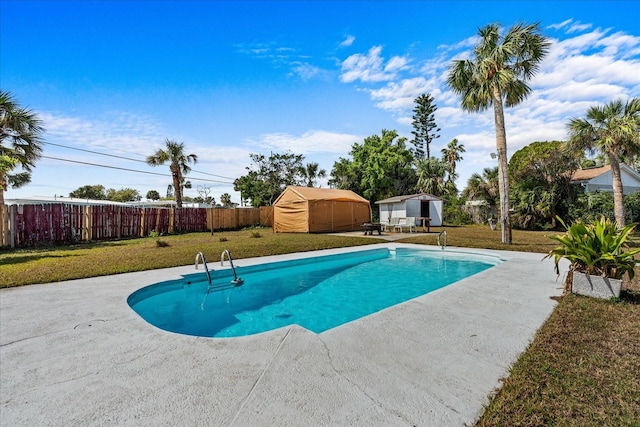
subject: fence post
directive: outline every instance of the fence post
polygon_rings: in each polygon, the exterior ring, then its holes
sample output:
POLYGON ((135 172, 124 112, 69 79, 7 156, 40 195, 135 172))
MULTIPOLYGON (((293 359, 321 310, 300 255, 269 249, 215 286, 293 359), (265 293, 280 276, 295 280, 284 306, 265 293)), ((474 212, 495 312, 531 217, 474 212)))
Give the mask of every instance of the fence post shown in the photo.
POLYGON ((0 246, 6 246, 9 240, 8 235, 9 228, 7 223, 8 221, 8 206, 3 204, 0 207, 0 246))

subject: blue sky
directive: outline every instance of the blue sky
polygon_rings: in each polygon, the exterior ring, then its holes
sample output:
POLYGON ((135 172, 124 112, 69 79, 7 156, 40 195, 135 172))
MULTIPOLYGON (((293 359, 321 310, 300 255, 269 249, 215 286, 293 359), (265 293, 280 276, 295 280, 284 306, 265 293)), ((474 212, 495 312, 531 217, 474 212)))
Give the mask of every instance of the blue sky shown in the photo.
POLYGON ((463 189, 470 174, 495 165, 489 154, 496 149, 492 113, 469 114, 460 110, 460 100, 443 84, 450 61, 468 56, 479 27, 496 22, 506 28, 518 22, 538 22, 554 45, 531 84, 534 91, 522 105, 505 110, 509 155, 533 141, 566 139, 566 121, 583 115, 591 105, 640 96, 640 1, 630 1, 258 1, 1 1, 0 6, 0 87, 40 115, 46 127, 44 155, 35 168, 31 184, 5 192, 5 198, 64 195, 84 185, 102 184, 107 188, 136 188, 144 197, 150 189, 164 194, 170 181, 168 167, 151 168, 142 162, 169 138, 184 143, 187 153, 197 153, 199 160, 188 177, 195 187, 184 194, 195 198, 200 185, 218 200, 225 191, 239 202, 231 180, 245 174, 250 162, 249 154, 292 151, 330 171, 335 161, 348 155, 352 144, 391 128, 410 139, 413 100, 422 93, 431 93, 438 108, 435 119, 442 132, 430 150, 436 154, 454 137, 467 148, 459 165, 458 189, 463 189), (112 167, 89 166, 78 162, 112 167))

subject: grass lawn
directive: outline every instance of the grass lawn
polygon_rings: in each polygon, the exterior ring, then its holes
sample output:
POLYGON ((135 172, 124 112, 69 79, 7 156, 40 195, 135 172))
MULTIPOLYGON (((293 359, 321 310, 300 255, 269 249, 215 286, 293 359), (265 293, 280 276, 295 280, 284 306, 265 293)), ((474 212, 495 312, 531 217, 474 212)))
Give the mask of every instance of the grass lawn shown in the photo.
MULTIPOLYGON (((478 422, 476 426, 640 426, 640 267, 634 281, 625 280, 621 301, 605 301, 570 295, 560 297, 558 306, 539 331, 534 341, 513 366, 510 373, 478 422)), ((8 287, 192 264, 198 251, 202 251, 210 262, 217 261, 223 249, 229 249, 235 258, 242 258, 377 243, 378 239, 308 234, 274 234, 269 228, 209 234, 199 233, 28 250, 0 251, 0 287, 8 287)), ((556 233, 513 230, 513 245, 502 245, 499 231, 491 231, 487 226, 466 226, 462 227, 446 227, 448 245, 453 246, 537 252, 542 256, 556 245, 546 236, 556 233)), ((440 228, 432 228, 431 233, 408 235, 402 242, 435 245, 440 228)), ((636 233, 631 245, 640 247, 640 239, 636 233)))

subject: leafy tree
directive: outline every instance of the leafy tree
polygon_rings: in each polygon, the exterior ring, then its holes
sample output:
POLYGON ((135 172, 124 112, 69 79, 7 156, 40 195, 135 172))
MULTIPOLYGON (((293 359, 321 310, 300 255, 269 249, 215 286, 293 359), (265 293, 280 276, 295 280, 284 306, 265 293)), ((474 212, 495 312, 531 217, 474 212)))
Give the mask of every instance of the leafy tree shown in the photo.
POLYGON ((156 201, 160 199, 160 195, 158 191, 154 190, 151 190, 146 193, 146 199, 154 201, 156 201))
POLYGON ((137 190, 130 188, 121 188, 120 190, 116 190, 112 188, 107 190, 106 199, 112 201, 123 202, 140 201, 142 197, 137 190))
POLYGON ((107 199, 106 194, 105 187, 101 185, 86 185, 81 187, 70 193, 69 192, 69 197, 76 198, 84 199, 103 200, 107 199))
POLYGON ((234 190, 239 191, 243 200, 250 199, 252 206, 256 207, 260 206, 271 205, 286 187, 292 185, 301 185, 305 179, 303 172, 304 168, 302 164, 304 156, 288 152, 283 154, 273 153, 267 158, 265 155, 257 154, 249 154, 254 165, 246 167, 248 171, 247 175, 240 177, 234 181, 234 190))
POLYGON ((640 98, 632 98, 625 103, 621 100, 615 100, 603 106, 593 106, 587 112, 586 117, 581 119, 575 118, 569 122, 570 142, 573 147, 580 150, 598 151, 607 156, 611 167, 615 215, 616 222, 621 228, 626 224, 625 216, 623 190, 620 168, 620 158, 634 156, 640 154, 640 98))
POLYGON ((405 194, 414 188, 416 180, 415 173, 411 166, 413 155, 406 145, 406 138, 398 138, 397 132, 393 130, 382 130, 382 135, 373 135, 366 138, 362 144, 354 143, 350 153, 352 160, 341 158, 335 163, 331 173, 330 185, 343 189, 348 189, 353 191, 369 200, 372 205, 375 201, 400 194, 405 194))
MULTIPOLYGON (((159 149, 152 155, 147 157, 146 162, 151 166, 156 166, 163 165, 168 162, 170 163, 170 169, 173 181, 173 185, 172 190, 175 194, 176 204, 178 208, 182 207, 184 179, 184 175, 190 172, 191 168, 187 165, 190 163, 197 163, 197 155, 193 154, 185 154, 184 149, 184 144, 168 139, 165 140, 166 149, 159 149)), ((169 194, 169 190, 166 192, 169 194)), ((190 181, 189 184, 190 189, 190 181)))
POLYGON ((41 120, 33 111, 20 107, 9 92, 0 91, 0 206, 4 205, 4 193, 9 187, 18 188, 30 182, 32 169, 41 155, 43 142, 41 136, 44 131, 41 120))
POLYGON ((429 93, 418 96, 414 101, 416 105, 413 110, 414 114, 412 124, 414 129, 411 133, 415 136, 411 141, 415 148, 413 152, 416 159, 430 158, 430 145, 432 141, 440 136, 437 132, 440 131, 435 122, 435 112, 438 108, 434 103, 434 98, 429 93))
POLYGON ((302 173, 305 178, 307 182, 306 183, 307 187, 314 187, 316 184, 318 178, 326 178, 326 171, 323 169, 319 169, 319 164, 315 162, 310 162, 312 163, 307 163, 305 167, 303 168, 302 173))
POLYGON ((548 52, 550 44, 547 38, 540 33, 539 23, 529 25, 518 24, 510 28, 505 35, 501 38, 498 24, 491 24, 479 30, 480 41, 473 51, 472 59, 453 61, 448 73, 447 82, 454 92, 462 96, 462 109, 473 112, 483 111, 493 106, 496 131, 496 146, 498 154, 498 170, 502 235, 502 243, 511 244, 512 238, 509 208, 509 184, 507 158, 507 146, 503 106, 511 107, 520 103, 527 97, 531 90, 526 82, 532 78, 539 68, 539 64, 548 52))
POLYGON ((574 193, 571 183, 572 172, 578 168, 579 159, 566 149, 566 144, 558 141, 545 142, 535 142, 514 153, 509 162, 509 173, 512 184, 512 201, 515 207, 514 220, 521 228, 541 228, 550 223, 552 228, 556 228, 556 216, 565 217, 574 198, 574 193))

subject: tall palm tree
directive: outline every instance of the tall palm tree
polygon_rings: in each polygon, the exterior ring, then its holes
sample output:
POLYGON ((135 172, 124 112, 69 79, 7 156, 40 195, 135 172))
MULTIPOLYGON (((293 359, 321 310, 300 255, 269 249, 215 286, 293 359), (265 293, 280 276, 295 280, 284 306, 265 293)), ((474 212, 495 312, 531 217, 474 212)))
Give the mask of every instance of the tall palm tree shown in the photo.
POLYGON ((443 161, 447 162, 449 169, 449 174, 450 180, 455 180, 456 174, 456 169, 457 163, 464 158, 460 155, 466 151, 463 145, 458 143, 457 137, 449 142, 446 148, 443 148, 441 151, 443 157, 443 161))
POLYGON ((32 168, 40 157, 43 143, 41 136, 44 131, 41 121, 33 111, 20 107, 8 92, 0 91, 0 206, 4 206, 4 193, 9 187, 17 188, 30 182, 32 168), (10 173, 19 167, 22 172, 10 173))
POLYGON ((511 222, 509 212, 509 191, 507 145, 503 106, 511 107, 521 103, 531 91, 526 82, 532 78, 539 68, 539 64, 548 52, 550 44, 547 38, 540 33, 539 23, 529 25, 516 24, 501 38, 498 24, 491 24, 479 30, 480 41, 473 51, 473 59, 454 61, 450 67, 447 78, 447 83, 454 92, 462 96, 461 106, 465 110, 472 112, 483 111, 493 105, 496 134, 496 147, 498 154, 501 222, 502 228, 502 243, 511 244, 511 222))
MULTIPOLYGON (((166 149, 159 149, 152 155, 147 157, 146 162, 151 166, 156 166, 163 165, 169 161, 173 184, 173 189, 175 196, 176 204, 178 208, 182 208, 182 194, 185 184, 184 175, 192 170, 188 165, 190 163, 197 164, 197 154, 184 154, 184 144, 168 139, 165 140, 166 149)), ((189 184, 188 188, 190 188, 190 181, 189 184)))
POLYGON ((316 184, 318 178, 326 178, 326 170, 322 169, 319 169, 319 164, 315 162, 311 162, 306 164, 306 166, 302 168, 302 174, 307 182, 307 187, 314 187, 316 184))
POLYGON ((570 143, 573 148, 592 151, 597 151, 607 156, 610 164, 613 181, 614 213, 617 224, 621 227, 625 225, 625 217, 623 195, 623 187, 620 169, 620 158, 625 157, 630 157, 640 154, 640 98, 635 97, 625 103, 621 100, 615 100, 603 106, 594 106, 587 111, 586 118, 581 119, 575 118, 569 122, 570 143))

